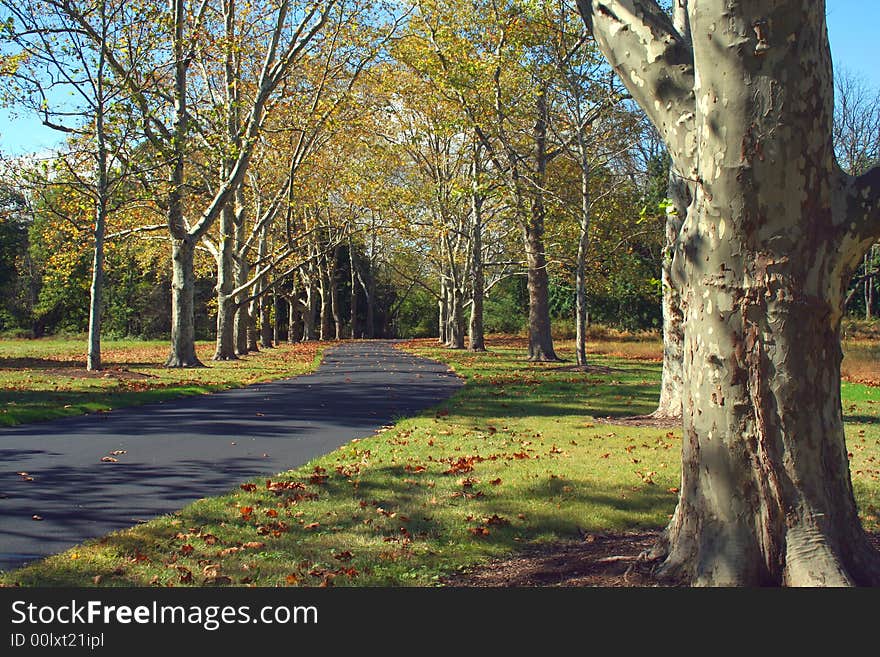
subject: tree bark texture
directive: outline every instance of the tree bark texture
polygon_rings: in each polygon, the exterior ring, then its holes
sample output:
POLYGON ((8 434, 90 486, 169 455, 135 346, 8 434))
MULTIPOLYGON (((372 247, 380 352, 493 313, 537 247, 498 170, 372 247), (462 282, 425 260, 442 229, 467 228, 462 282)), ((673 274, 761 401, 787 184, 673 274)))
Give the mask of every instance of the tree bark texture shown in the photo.
POLYGON ((220 220, 220 240, 218 245, 217 262, 217 324, 216 345, 213 360, 218 361, 233 360, 237 359, 235 325, 236 320, 235 301, 232 295, 235 285, 234 241, 235 235, 234 210, 231 206, 227 205, 222 212, 220 220))
POLYGON ((533 129, 535 176, 534 187, 530 192, 531 203, 530 214, 524 223, 523 231, 528 273, 529 315, 528 327, 529 339, 529 361, 559 361, 553 346, 552 331, 549 307, 549 280, 544 239, 545 209, 543 193, 548 159, 547 152, 547 123, 548 109, 545 89, 541 89, 536 97, 536 115, 533 129))
POLYGON ((171 335, 171 352, 166 362, 166 367, 199 367, 204 366, 197 357, 195 348, 194 311, 194 291, 195 287, 194 266, 194 244, 188 234, 183 240, 172 240, 172 280, 171 284, 172 300, 171 335))
POLYGON ((484 310, 485 282, 482 241, 483 223, 482 216, 483 194, 480 188, 481 165, 480 158, 480 145, 474 141, 471 166, 471 268, 472 290, 472 300, 468 331, 469 350, 479 352, 486 351, 484 331, 484 310))
POLYGON ((680 418, 682 413, 683 363, 684 319, 681 306, 681 297, 672 274, 673 257, 680 230, 691 199, 691 194, 686 181, 672 169, 670 173, 668 195, 672 203, 671 212, 667 212, 665 228, 666 240, 661 268, 662 300, 662 315, 663 359, 660 397, 657 408, 651 415, 656 418, 673 419, 680 418))
POLYGON ((840 328, 846 286, 864 254, 880 232, 880 169, 854 179, 835 163, 832 141, 833 85, 823 1, 810 0, 703 0, 687 3, 692 46, 652 0, 580 0, 580 9, 607 58, 662 134, 679 172, 694 183, 694 195, 674 250, 673 275, 681 293, 684 322, 683 451, 680 501, 656 554, 665 558, 661 572, 706 585, 827 585, 880 584, 880 555, 871 548, 859 522, 850 478, 840 396, 840 328))

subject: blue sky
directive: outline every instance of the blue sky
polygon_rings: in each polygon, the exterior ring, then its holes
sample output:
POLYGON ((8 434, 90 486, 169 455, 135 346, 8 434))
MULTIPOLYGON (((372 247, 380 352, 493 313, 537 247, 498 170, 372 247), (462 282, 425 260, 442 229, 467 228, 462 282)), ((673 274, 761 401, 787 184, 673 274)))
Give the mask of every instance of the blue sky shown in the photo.
MULTIPOLYGON (((850 72, 863 77, 873 88, 880 88, 880 37, 877 32, 877 27, 880 23, 880 3, 875 0, 826 0, 828 29, 835 68, 845 68, 850 72)), ((64 140, 59 133, 44 127, 35 119, 24 116, 12 119, 8 111, 0 109, 0 152, 9 155, 16 155, 50 148, 64 140)))

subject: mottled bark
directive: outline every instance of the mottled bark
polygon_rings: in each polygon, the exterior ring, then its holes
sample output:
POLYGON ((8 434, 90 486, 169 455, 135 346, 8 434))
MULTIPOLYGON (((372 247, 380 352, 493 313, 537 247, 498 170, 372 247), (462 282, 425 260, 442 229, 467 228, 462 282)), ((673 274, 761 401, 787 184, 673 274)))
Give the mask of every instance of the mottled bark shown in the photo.
MULTIPOLYGON (((237 207, 236 215, 235 238, 235 252, 237 256, 234 261, 235 267, 235 286, 239 287, 248 282, 250 275, 249 253, 245 246, 246 240, 244 226, 244 205, 237 207)), ((234 331, 235 353, 239 356, 245 355, 249 352, 248 330, 250 319, 249 315, 248 292, 244 291, 237 296, 236 305, 234 331)))
POLYGON ((691 193, 686 181, 671 169, 668 190, 668 195, 673 204, 667 214, 665 227, 666 239, 661 269, 663 329, 663 360, 660 396, 658 407, 651 415, 656 418, 673 419, 680 418, 682 413, 683 361, 684 319, 681 306, 681 297, 672 273, 673 256, 681 227, 691 200, 691 193))
POLYGON ((217 324, 216 345, 213 360, 218 361, 233 360, 237 359, 236 346, 235 323, 236 319, 235 304, 232 294, 235 288, 234 243, 235 232, 234 215, 234 208, 227 206, 222 212, 220 220, 220 238, 216 257, 217 265, 217 283, 216 287, 217 301, 217 324))
POLYGON ((840 327, 845 289, 863 254, 880 232, 880 170, 856 179, 845 175, 835 163, 831 137, 833 91, 824 2, 811 0, 701 0, 688 5, 692 47, 652 0, 581 0, 579 6, 605 55, 663 135, 678 170, 695 183, 694 196, 676 245, 672 272, 682 296, 684 322, 683 454, 680 502, 656 554, 665 558, 661 572, 706 585, 827 585, 880 584, 880 556, 870 546, 858 520, 850 478, 840 396, 840 327))
POLYGON ((194 245, 188 236, 181 240, 172 240, 172 280, 171 284, 172 302, 171 333, 171 352, 165 364, 168 367, 203 367, 196 355, 195 346, 194 313, 194 291, 195 287, 194 270, 194 245))
POLYGON ((447 346, 453 349, 465 349, 465 322, 464 317, 463 294, 461 289, 457 286, 451 286, 448 288, 449 296, 449 319, 448 326, 449 339, 447 346))

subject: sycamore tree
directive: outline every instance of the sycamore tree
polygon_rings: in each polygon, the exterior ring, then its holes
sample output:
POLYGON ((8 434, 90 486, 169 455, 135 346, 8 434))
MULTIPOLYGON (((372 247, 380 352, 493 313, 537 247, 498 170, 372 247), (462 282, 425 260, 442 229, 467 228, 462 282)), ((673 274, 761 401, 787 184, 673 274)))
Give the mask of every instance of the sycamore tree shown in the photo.
POLYGON ((676 241, 674 263, 684 314, 683 466, 679 505, 654 555, 663 559, 662 571, 705 585, 843 585, 880 583, 880 556, 870 545, 858 519, 847 458, 840 393, 840 327, 846 288, 865 251, 880 237, 880 168, 852 177, 835 160, 832 129, 834 109, 833 79, 823 0, 703 0, 686 4, 687 38, 654 0, 582 0, 578 7, 607 58, 657 128, 669 150, 676 170, 693 184, 693 198, 676 241))
MULTIPOLYGON (((132 145, 141 139, 126 100, 126 81, 152 44, 155 31, 150 22, 150 9, 130 0, 99 0, 95 2, 48 0, 3 0, 0 4, 0 17, 3 48, 1 85, 4 99, 18 109, 36 115, 44 125, 68 137, 67 145, 55 154, 67 183, 91 216, 92 250, 91 280, 89 291, 87 370, 101 370, 101 332, 104 291, 105 233, 111 216, 126 205, 120 199, 119 190, 138 173, 132 166, 132 145), (126 48, 129 62, 114 69, 108 62, 107 52, 111 48, 126 48)), ((41 185, 37 183, 34 193, 41 194, 41 185)))

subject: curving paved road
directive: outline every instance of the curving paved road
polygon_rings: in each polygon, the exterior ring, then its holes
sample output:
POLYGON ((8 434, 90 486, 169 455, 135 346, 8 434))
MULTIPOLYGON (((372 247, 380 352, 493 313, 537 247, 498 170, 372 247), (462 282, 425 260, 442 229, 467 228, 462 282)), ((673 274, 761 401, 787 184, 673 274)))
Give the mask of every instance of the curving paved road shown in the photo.
POLYGON ((345 343, 327 351, 322 365, 314 374, 171 402, 0 430, 0 569, 9 569, 93 538, 179 508, 198 498, 227 492, 245 479, 289 470, 392 421, 435 404, 451 395, 462 383, 445 365, 406 354, 384 341, 345 343), (112 450, 127 450, 114 464, 99 461, 112 450), (17 472, 27 472, 35 480, 26 482, 17 472))

